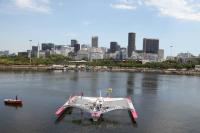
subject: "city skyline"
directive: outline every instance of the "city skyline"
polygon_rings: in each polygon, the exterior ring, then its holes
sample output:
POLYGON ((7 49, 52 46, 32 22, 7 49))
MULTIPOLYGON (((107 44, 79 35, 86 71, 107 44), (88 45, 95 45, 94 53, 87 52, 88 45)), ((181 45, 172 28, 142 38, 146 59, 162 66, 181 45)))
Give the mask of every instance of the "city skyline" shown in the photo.
POLYGON ((198 36, 200 33, 200 17, 197 10, 200 8, 193 6, 196 4, 200 3, 195 1, 183 0, 164 0, 160 2, 156 0, 147 0, 146 2, 142 0, 104 0, 98 1, 88 0, 84 1, 78 0, 71 0, 67 1, 59 0, 55 2, 51 0, 45 0, 41 1, 35 0, 2 0, 0 3, 0 15, 1 19, 0 26, 1 31, 0 34, 0 50, 10 50, 11 52, 24 51, 30 49, 29 40, 33 40, 31 45, 37 45, 38 43, 51 42, 59 45, 70 44, 70 39, 77 39, 82 44, 91 44, 91 37, 95 35, 99 37, 99 47, 105 47, 109 48, 110 42, 115 41, 119 43, 122 47, 127 47, 128 43, 127 37, 127 33, 132 32, 136 33, 136 49, 142 49, 143 38, 159 38, 161 48, 165 49, 166 55, 170 55, 171 50, 170 46, 173 46, 172 53, 175 55, 182 52, 189 52, 195 55, 199 54, 198 46, 199 41, 198 36), (177 1, 179 1, 178 6, 176 6, 177 1), (161 12, 161 8, 165 10, 161 12))

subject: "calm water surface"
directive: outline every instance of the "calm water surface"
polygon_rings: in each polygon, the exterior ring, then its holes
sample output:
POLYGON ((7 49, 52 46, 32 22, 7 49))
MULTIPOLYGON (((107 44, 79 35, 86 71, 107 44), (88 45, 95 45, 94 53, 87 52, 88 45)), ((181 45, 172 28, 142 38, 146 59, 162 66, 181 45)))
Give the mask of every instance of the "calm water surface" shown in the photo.
POLYGON ((0 72, 0 98, 1 102, 0 107, 0 133, 81 133, 109 133, 113 132, 118 133, 187 133, 200 133, 200 77, 190 76, 163 75, 157 74, 127 73, 92 72, 54 72, 46 73, 4 72, 0 72), (127 111, 116 111, 105 114, 102 121, 98 123, 92 122, 89 114, 85 113, 82 116, 79 109, 73 109, 73 113, 69 115, 67 114, 61 119, 58 120, 54 115, 54 113, 59 106, 63 104, 72 93, 80 91, 82 87, 84 90, 84 94, 88 96, 98 96, 100 88, 105 95, 106 88, 112 87, 113 89, 112 97, 122 97, 131 96, 139 116, 136 123, 132 122, 127 111), (24 102, 23 107, 17 108, 3 105, 3 99, 8 98, 14 98, 17 93, 24 102))

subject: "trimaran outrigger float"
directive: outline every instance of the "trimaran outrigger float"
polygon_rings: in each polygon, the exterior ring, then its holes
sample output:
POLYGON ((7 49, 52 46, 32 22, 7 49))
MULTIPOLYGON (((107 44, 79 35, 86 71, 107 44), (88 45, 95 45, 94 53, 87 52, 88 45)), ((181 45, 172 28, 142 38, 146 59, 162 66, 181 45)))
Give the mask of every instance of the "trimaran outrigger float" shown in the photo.
POLYGON ((124 109, 129 111, 133 120, 137 119, 138 116, 136 111, 131 100, 131 98, 118 98, 102 97, 100 91, 100 96, 98 97, 87 97, 83 96, 83 92, 81 95, 78 95, 70 96, 69 100, 55 112, 56 116, 61 116, 67 108, 73 107, 74 108, 78 108, 91 114, 93 121, 98 121, 99 118, 104 114, 110 111, 124 109))

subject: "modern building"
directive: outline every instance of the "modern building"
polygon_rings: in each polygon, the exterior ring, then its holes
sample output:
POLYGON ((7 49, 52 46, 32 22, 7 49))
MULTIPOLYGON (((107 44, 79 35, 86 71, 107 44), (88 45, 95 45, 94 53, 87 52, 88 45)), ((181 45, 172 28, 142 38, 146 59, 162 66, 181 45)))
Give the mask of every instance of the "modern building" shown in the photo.
POLYGON ((77 53, 76 58, 75 56, 75 60, 88 60, 89 58, 89 50, 79 50, 77 53))
POLYGON ((70 52, 73 52, 74 51, 74 47, 69 46, 65 45, 56 45, 55 48, 54 54, 55 52, 55 54, 59 54, 64 56, 68 56, 70 52))
POLYGON ((89 48, 90 48, 90 46, 86 44, 82 44, 81 46, 81 50, 84 49, 85 50, 89 48))
POLYGON ((143 41, 143 52, 145 53, 158 54, 159 48, 159 39, 154 39, 144 38, 143 41))
POLYGON ((195 57, 195 56, 188 52, 186 53, 179 53, 177 56, 177 58, 182 58, 182 59, 195 57))
POLYGON ((18 52, 18 56, 28 58, 29 55, 28 52, 18 52))
POLYGON ((164 49, 159 49, 158 54, 158 59, 159 61, 163 61, 164 59, 164 49))
POLYGON ((41 50, 39 52, 39 57, 41 58, 45 58, 46 56, 46 52, 41 50))
POLYGON ((48 51, 53 50, 54 50, 54 44, 52 43, 42 43, 42 49, 43 51, 50 50, 48 51))
POLYGON ((71 47, 74 47, 75 44, 78 44, 78 41, 74 39, 72 39, 71 42, 71 47))
POLYGON ((98 48, 98 36, 93 36, 91 41, 93 49, 94 48, 98 48))
POLYGON ((92 60, 99 59, 103 59, 104 58, 104 54, 101 48, 90 48, 89 55, 89 59, 92 60))
POLYGON ((119 46, 117 42, 110 42, 110 51, 111 53, 115 53, 116 51, 120 51, 120 44, 119 46))
POLYGON ((131 57, 133 51, 137 50, 136 49, 135 43, 136 33, 128 33, 128 57, 131 57))
POLYGON ((39 58, 39 46, 32 46, 31 55, 31 57, 35 57, 34 58, 36 57, 39 58))
POLYGON ((74 44, 74 52, 77 53, 80 49, 80 44, 74 44))
POLYGON ((9 55, 9 51, 7 50, 3 51, 0 51, 0 56, 8 56, 9 55))

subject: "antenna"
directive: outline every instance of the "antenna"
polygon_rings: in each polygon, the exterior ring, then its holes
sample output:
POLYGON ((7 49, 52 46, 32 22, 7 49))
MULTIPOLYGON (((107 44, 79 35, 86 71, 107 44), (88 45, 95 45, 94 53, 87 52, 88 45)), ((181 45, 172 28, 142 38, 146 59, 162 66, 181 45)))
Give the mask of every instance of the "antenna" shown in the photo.
POLYGON ((81 100, 83 96, 83 88, 81 88, 81 100))
POLYGON ((100 98, 101 96, 101 89, 100 91, 100 98))

